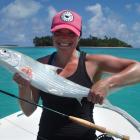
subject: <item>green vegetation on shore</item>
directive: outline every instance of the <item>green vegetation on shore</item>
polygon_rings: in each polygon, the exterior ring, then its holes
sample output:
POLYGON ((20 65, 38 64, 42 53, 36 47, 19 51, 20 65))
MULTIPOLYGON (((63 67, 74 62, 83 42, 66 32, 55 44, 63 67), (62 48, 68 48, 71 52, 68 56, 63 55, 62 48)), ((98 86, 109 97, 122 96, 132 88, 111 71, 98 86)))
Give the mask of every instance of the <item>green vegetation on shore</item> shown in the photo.
MULTIPOLYGON (((123 41, 120 40, 116 38, 108 38, 106 35, 103 39, 92 36, 87 37, 89 38, 81 38, 79 44, 80 47, 84 46, 93 47, 93 46, 98 47, 132 47, 132 46, 123 41)), ((45 36, 43 37, 35 37, 33 40, 33 44, 37 47, 47 46, 51 46, 53 45, 52 42, 52 37, 50 36, 45 36)))

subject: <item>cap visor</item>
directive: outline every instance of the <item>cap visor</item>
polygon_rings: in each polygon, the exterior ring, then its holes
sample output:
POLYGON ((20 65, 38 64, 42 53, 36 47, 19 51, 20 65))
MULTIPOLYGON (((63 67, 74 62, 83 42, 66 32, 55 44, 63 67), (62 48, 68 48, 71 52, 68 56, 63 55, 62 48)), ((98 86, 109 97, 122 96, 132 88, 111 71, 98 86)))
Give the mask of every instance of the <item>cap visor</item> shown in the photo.
POLYGON ((80 36, 80 31, 78 30, 74 27, 69 25, 62 24, 60 25, 56 25, 53 29, 52 27, 51 32, 54 32, 60 29, 68 29, 75 33, 77 36, 80 36))

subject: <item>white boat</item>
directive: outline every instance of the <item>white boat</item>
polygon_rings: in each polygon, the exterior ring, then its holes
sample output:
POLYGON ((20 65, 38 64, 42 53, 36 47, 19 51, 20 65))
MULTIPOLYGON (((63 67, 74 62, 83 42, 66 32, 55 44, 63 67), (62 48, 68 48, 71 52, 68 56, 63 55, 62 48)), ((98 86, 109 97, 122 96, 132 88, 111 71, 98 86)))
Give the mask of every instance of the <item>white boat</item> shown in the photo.
MULTIPOLYGON (((140 140, 140 123, 126 112, 123 110, 117 107, 110 104, 111 103, 106 103, 106 104, 99 106, 101 105, 95 105, 93 116, 95 121, 95 124, 106 128, 109 129, 114 132, 118 132, 118 134, 129 136, 130 139, 128 140, 140 140)), ((38 107, 36 111, 29 117, 27 117, 20 111, 11 115, 8 116, 1 119, 0 120, 0 140, 36 140, 36 138, 38 130, 38 125, 42 109, 38 107)), ((103 136, 101 132, 97 131, 96 132, 97 136, 101 135, 103 136)), ((113 139, 115 140, 119 140, 121 139, 113 136, 113 139)))

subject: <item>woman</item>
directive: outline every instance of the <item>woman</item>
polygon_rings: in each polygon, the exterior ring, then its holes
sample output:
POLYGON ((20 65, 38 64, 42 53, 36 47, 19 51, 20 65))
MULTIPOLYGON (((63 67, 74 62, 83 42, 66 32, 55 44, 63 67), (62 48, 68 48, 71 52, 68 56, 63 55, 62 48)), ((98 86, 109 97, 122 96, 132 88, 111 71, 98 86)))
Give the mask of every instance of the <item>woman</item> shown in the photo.
MULTIPOLYGON (((58 74, 74 82, 91 89, 89 94, 87 98, 83 98, 80 103, 74 98, 59 97, 51 94, 46 94, 43 92, 30 85, 29 81, 25 80, 19 75, 15 73, 14 80, 19 84, 19 96, 32 102, 38 103, 40 97, 41 97, 43 105, 68 115, 71 115, 85 119, 89 121, 94 122, 92 117, 94 105, 96 103, 102 104, 104 99, 109 91, 114 88, 128 85, 136 83, 140 81, 140 63, 133 60, 130 60, 107 55, 93 55, 82 52, 77 51, 78 43, 80 39, 82 26, 82 20, 80 16, 76 13, 72 11, 63 10, 55 15, 52 22, 51 30, 53 37, 53 43, 57 50, 58 51, 48 56, 43 57, 38 60, 42 63, 46 64, 50 64, 59 67, 63 68, 58 74), (100 79, 103 72, 113 73, 113 75, 104 79, 100 79)), ((40 120, 39 129, 37 140, 47 139, 48 140, 54 140, 58 139, 65 140, 63 139, 82 140, 93 140, 96 138, 95 131, 76 124, 60 116, 45 110, 43 110, 42 115, 40 120)), ((36 107, 24 102, 20 101, 20 106, 24 113, 28 116, 32 114, 35 111, 36 107)), ((23 71, 30 75, 32 74, 30 68, 23 68, 23 71)))

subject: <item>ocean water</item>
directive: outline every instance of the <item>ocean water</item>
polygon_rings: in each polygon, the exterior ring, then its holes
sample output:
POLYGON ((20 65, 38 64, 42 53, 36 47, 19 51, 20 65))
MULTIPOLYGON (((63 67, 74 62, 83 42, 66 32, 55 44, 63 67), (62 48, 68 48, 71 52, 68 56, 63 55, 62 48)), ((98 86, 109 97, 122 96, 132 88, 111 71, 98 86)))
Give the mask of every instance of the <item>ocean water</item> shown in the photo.
MULTIPOLYGON (((117 106, 123 109, 140 122, 140 112, 139 108, 140 104, 140 83, 127 87, 126 87, 114 92, 114 93, 107 97, 112 104, 117 106)), ((132 59, 140 61, 140 49, 136 48, 89 48, 85 47, 87 48, 81 48, 81 50, 91 54, 107 54, 125 58, 132 59)), ((10 97, 1 93, 0 94, 0 118, 4 117, 15 112, 19 111, 20 109, 17 99, 10 97)), ((1 67, 0 68, 0 89, 5 91, 9 92, 18 96, 18 88, 16 84, 12 79, 12 76, 10 72, 5 69, 1 67)), ((11 48, 13 49, 23 53, 32 57, 35 59, 40 58, 38 57, 44 56, 51 53, 55 51, 55 49, 50 47, 39 48, 31 47, 26 48, 22 47, 17 47, 19 48, 11 48)))

